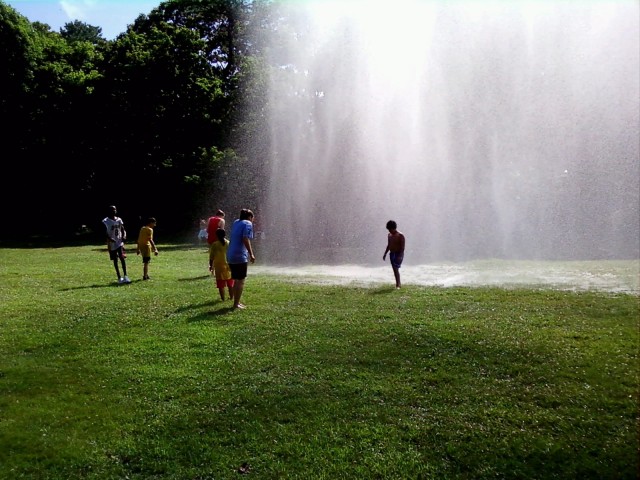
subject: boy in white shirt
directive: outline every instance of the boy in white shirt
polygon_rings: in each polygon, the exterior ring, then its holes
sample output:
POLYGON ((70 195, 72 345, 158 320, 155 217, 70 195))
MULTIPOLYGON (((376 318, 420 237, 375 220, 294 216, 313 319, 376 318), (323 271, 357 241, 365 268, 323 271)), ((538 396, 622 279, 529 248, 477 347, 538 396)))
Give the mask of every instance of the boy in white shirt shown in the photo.
POLYGON ((126 239, 126 233, 122 219, 116 215, 118 211, 114 205, 108 207, 109 213, 102 221, 106 228, 107 238, 107 242, 110 258, 113 262, 118 279, 118 283, 132 283, 127 275, 125 255, 124 252, 124 242, 126 239), (120 274, 118 259, 122 267, 123 277, 120 274))

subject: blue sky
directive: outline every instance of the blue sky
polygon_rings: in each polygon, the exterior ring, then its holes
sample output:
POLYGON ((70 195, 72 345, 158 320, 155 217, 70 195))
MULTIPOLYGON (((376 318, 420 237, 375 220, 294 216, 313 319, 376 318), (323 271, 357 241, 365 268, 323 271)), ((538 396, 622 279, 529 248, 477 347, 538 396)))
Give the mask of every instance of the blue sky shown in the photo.
POLYGON ((53 31, 58 32, 65 23, 75 20, 79 20, 94 26, 101 27, 103 37, 110 40, 115 38, 119 34, 124 32, 129 24, 132 24, 139 14, 147 14, 154 8, 160 4, 162 0, 3 0, 31 22, 38 21, 49 25, 53 31))

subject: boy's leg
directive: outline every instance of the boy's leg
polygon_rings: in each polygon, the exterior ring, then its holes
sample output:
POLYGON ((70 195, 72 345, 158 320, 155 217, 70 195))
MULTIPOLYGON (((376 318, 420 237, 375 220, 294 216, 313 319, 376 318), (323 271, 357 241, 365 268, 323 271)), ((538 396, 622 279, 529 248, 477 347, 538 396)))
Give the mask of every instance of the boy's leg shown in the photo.
POLYGON ((117 258, 113 260, 114 267, 118 278, 119 281, 121 277, 120 272, 118 265, 118 261, 117 258))
POLYGON ((400 288, 401 287, 400 278, 400 273, 398 268, 397 267, 393 267, 393 271, 396 283, 396 288, 400 288))
POLYGON ((126 263, 123 246, 122 248, 121 246, 118 251, 118 256, 120 260, 122 267, 123 274, 126 278, 127 274, 126 263))
POLYGON ((118 252, 115 250, 109 250, 109 256, 114 266, 115 272, 116 272, 118 281, 120 281, 121 276, 118 264, 118 252))
POLYGON ((234 281, 232 280, 227 280, 227 284, 229 296, 229 299, 233 301, 234 297, 234 281))
POLYGON ((239 280, 235 279, 234 282, 233 292, 234 308, 242 308, 245 306, 241 306, 240 300, 242 295, 244 283, 244 278, 243 280, 239 280))

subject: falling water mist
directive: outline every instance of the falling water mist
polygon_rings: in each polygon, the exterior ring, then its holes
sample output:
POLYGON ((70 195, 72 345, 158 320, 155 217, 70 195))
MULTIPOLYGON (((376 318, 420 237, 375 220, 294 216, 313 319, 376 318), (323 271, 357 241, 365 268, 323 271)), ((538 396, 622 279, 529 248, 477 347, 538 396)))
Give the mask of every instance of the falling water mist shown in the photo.
POLYGON ((637 2, 432 2, 367 2, 293 2, 282 4, 286 28, 280 28, 271 48, 270 122, 272 133, 267 194, 259 208, 259 221, 265 232, 264 253, 272 262, 378 264, 386 243, 385 221, 393 218, 407 238, 406 262, 413 264, 493 258, 533 260, 638 259, 640 250, 639 12, 637 2))

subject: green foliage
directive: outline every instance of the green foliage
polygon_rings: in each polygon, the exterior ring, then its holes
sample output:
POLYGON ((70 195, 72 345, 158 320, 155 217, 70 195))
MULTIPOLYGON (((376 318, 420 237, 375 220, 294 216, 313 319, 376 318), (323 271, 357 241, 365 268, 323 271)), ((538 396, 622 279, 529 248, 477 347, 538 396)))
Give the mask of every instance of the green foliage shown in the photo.
POLYGON ((36 61, 33 57, 31 44, 35 33, 32 27, 27 20, 4 2, 0 0, 0 37, 3 47, 0 56, 4 67, 1 72, 4 95, 0 104, 3 108, 3 114, 7 113, 6 108, 13 95, 24 91, 27 86, 31 71, 36 61))
MULTIPOLYGON (((166 218, 166 226, 176 231, 188 228, 193 217, 212 208, 211 185, 215 185, 218 161, 211 163, 203 152, 233 150, 232 134, 237 130, 233 123, 242 121, 236 113, 239 92, 237 79, 250 46, 243 38, 249 2, 227 0, 216 2, 170 2, 162 4, 149 15, 141 15, 131 27, 114 41, 104 41, 99 28, 77 21, 67 23, 58 35, 48 25, 29 22, 4 3, 0 3, 0 36, 3 41, 6 69, 0 105, 3 117, 13 119, 6 132, 5 155, 16 164, 14 189, 33 192, 36 197, 30 202, 22 202, 8 213, 13 232, 32 234, 72 231, 80 224, 91 224, 105 204, 118 203, 123 212, 136 216, 154 215, 166 218), (77 207, 59 220, 47 214, 49 198, 55 198, 62 205, 74 203, 77 207), (173 194, 158 196, 152 207, 136 193, 145 183, 173 194)), ((11 195, 7 189, 1 200, 6 203, 11 195)), ((228 161, 238 156, 224 154, 228 161)))
POLYGON ((29 103, 29 93, 33 87, 34 70, 39 61, 39 57, 34 46, 34 39, 37 34, 32 25, 22 16, 4 2, 0 1, 0 41, 3 47, 0 52, 0 62, 3 66, 0 72, 0 78, 2 86, 0 90, 0 117, 12 121, 5 121, 3 127, 3 136, 6 140, 4 147, 6 158, 14 158, 26 144, 29 140, 28 129, 31 111, 28 107, 29 103))
MULTIPOLYGON (((91 172, 85 157, 96 146, 88 144, 93 136, 86 133, 93 127, 91 94, 97 81, 102 77, 97 65, 101 60, 101 51, 89 42, 68 42, 60 35, 51 31, 47 24, 31 23, 1 3, 0 25, 4 38, 14 40, 6 44, 12 56, 9 66, 10 85, 5 84, 2 95, 2 115, 11 120, 6 127, 3 155, 12 165, 12 187, 20 191, 34 192, 30 202, 20 202, 9 211, 7 220, 19 231, 26 231, 25 225, 33 223, 33 218, 41 217, 40 231, 71 230, 78 218, 64 217, 58 227, 49 222, 46 213, 49 208, 47 199, 56 198, 62 205, 72 198, 78 200, 91 172)), ((1 198, 4 203, 10 202, 10 194, 6 188, 1 198)))
POLYGON ((313 286, 298 279, 261 275, 259 264, 250 268, 243 298, 248 309, 236 312, 220 299, 207 269, 206 247, 164 244, 158 234, 160 255, 151 259, 151 281, 143 282, 140 257, 128 256, 131 285, 116 285, 112 265, 103 246, 0 250, 0 478, 61 479, 237 478, 242 469, 253 478, 538 479, 561 478, 635 479, 638 469, 638 321, 640 310, 637 296, 543 290, 484 288, 425 288, 407 285, 399 291, 390 286, 313 286))
POLYGON ((66 40, 70 42, 75 42, 80 41, 85 42, 89 42, 93 44, 98 44, 105 41, 104 37, 102 37, 102 27, 93 26, 79 20, 75 20, 72 22, 67 22, 60 31, 60 35, 66 40))
MULTIPOLYGON (((47 33, 38 37, 37 45, 42 57, 35 71, 36 84, 34 93, 38 96, 43 103, 42 110, 45 115, 52 115, 52 104, 61 107, 65 104, 70 104, 78 97, 84 99, 93 90, 96 80, 102 78, 96 64, 102 60, 101 54, 91 42, 77 41, 68 44, 60 35, 53 33, 47 33)), ((51 121, 45 121, 45 128, 50 127, 51 121)), ((47 135, 49 132, 43 131, 42 135, 47 135)), ((73 110, 74 116, 79 112, 73 110)), ((61 114, 58 109, 56 115, 61 114)))

